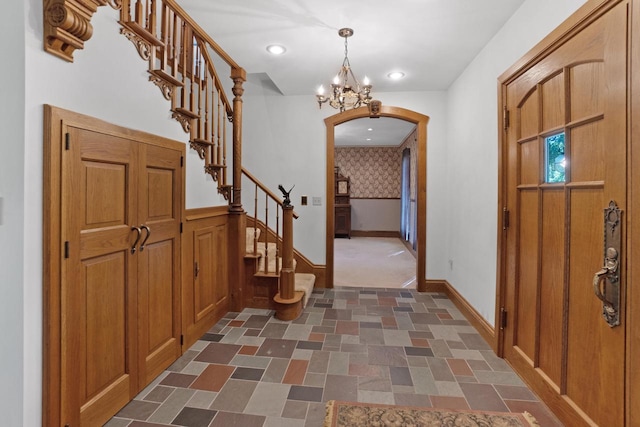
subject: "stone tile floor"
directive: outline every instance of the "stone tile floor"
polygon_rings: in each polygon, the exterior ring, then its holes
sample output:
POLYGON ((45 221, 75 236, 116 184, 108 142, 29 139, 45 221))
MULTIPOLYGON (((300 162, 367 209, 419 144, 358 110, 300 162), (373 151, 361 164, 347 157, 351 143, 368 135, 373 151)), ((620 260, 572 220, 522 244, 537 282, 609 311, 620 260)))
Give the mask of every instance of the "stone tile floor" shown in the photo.
POLYGON ((132 401, 107 423, 108 427, 144 427, 172 425, 194 427, 317 427, 323 424, 326 402, 330 399, 415 406, 514 412, 530 411, 543 426, 562 426, 504 361, 496 356, 488 345, 445 295, 434 293, 418 293, 413 289, 341 288, 315 290, 301 317, 293 322, 280 322, 269 310, 246 309, 240 313, 230 312, 132 401))

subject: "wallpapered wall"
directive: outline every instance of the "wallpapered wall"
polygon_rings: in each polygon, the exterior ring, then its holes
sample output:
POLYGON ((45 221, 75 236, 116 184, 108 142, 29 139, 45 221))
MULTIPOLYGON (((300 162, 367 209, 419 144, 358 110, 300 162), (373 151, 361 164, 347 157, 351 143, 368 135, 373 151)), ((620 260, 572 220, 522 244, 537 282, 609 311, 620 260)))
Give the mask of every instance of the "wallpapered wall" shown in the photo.
POLYGON ((350 178, 352 198, 401 198, 401 167, 402 151, 397 147, 335 147, 335 165, 340 167, 341 174, 350 178))
POLYGON ((411 153, 410 174, 411 199, 415 201, 416 177, 416 152, 417 146, 415 131, 398 147, 335 147, 335 165, 340 167, 341 174, 351 179, 351 198, 401 198, 401 193, 402 150, 409 148, 411 153))

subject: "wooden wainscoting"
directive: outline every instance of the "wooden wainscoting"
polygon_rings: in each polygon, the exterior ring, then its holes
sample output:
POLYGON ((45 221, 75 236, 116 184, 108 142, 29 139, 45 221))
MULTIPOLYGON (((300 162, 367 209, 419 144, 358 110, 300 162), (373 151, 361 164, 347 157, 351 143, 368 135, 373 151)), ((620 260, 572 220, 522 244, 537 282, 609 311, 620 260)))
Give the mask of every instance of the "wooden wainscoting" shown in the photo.
POLYGON ((230 309, 230 289, 228 267, 228 206, 219 206, 218 207, 191 209, 186 211, 183 234, 182 269, 182 310, 183 352, 187 349, 214 325, 230 309))

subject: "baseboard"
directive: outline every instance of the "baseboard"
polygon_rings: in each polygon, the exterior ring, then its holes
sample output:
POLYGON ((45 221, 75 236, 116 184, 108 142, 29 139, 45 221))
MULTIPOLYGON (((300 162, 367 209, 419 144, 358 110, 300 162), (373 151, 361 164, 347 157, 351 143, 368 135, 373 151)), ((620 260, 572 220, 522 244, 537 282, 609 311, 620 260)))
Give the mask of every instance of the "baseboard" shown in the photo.
POLYGON ((448 297, 467 319, 478 331, 482 337, 486 340, 495 352, 497 348, 496 343, 495 330, 475 309, 447 280, 426 280, 427 287, 425 291, 444 293, 448 297))
POLYGON ((351 230, 351 236, 354 237, 391 237, 396 238, 394 237, 400 238, 400 231, 382 231, 360 230, 351 230))

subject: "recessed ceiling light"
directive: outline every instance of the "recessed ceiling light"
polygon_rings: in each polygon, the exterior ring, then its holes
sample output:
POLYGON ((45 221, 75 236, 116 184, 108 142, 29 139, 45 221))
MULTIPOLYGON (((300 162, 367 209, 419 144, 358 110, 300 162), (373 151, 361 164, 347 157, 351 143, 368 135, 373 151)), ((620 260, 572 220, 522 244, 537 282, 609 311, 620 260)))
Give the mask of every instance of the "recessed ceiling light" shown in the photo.
POLYGON ((286 52, 286 48, 284 46, 280 45, 270 45, 266 48, 268 52, 274 55, 280 55, 286 52))
POLYGON ((405 75, 405 73, 404 72, 396 71, 388 74, 387 77, 393 80, 398 80, 404 77, 405 75))
POLYGON ((371 141, 371 138, 366 138, 366 141, 371 141))
POLYGON ((369 131, 373 131, 373 129, 371 128, 366 129, 369 131))

